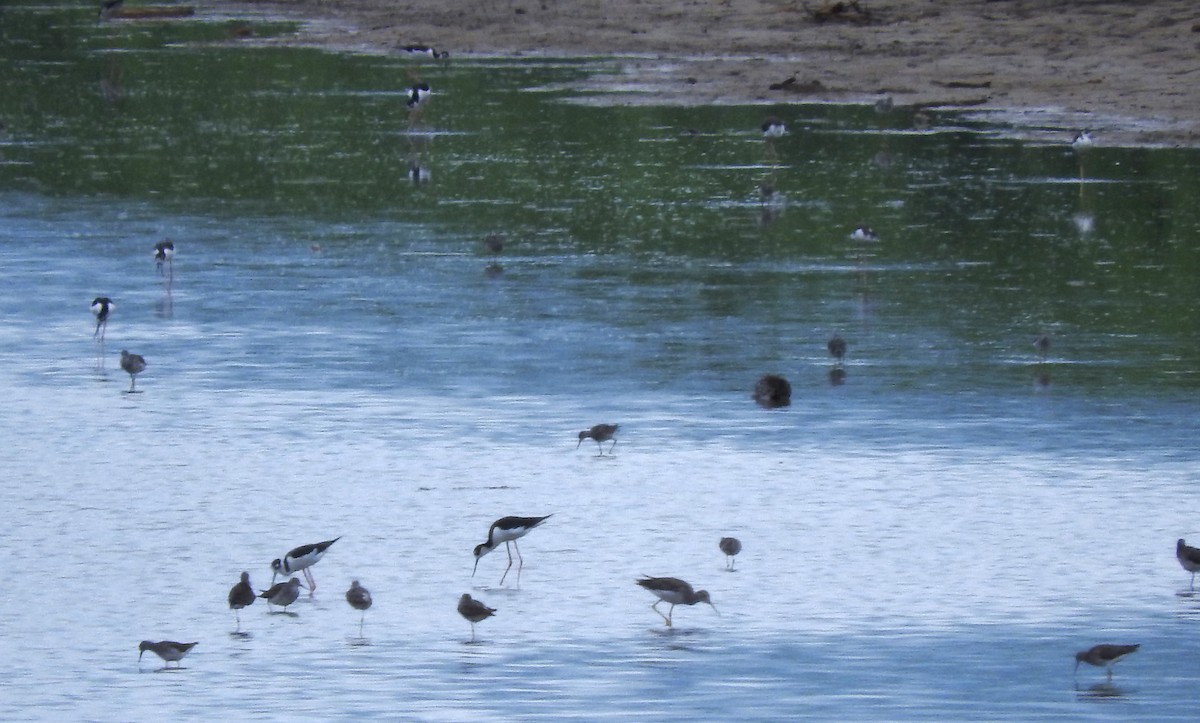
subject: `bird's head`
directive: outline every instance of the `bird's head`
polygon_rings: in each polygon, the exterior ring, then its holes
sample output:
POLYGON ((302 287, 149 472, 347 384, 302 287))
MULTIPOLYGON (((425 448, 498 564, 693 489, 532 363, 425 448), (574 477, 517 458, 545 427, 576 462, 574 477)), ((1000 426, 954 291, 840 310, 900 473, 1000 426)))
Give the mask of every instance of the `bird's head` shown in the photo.
POLYGON ((701 590, 696 592, 696 598, 697 602, 703 602, 709 604, 718 615, 720 615, 719 611, 712 602, 708 591, 704 590, 701 590))
POLYGON ((473 555, 475 559, 475 563, 472 574, 473 577, 476 570, 480 559, 494 549, 485 543, 482 543, 475 546, 473 550, 473 555))
POLYGON ((139 661, 141 660, 142 656, 146 650, 152 649, 152 642, 147 640, 142 640, 139 646, 139 661))

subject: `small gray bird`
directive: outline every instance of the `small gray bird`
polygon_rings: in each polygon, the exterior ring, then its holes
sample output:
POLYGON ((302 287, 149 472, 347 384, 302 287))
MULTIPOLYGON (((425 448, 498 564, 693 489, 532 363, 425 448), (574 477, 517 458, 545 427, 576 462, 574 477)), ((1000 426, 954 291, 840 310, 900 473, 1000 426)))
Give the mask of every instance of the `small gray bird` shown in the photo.
POLYGON ((722 537, 719 542, 719 548, 727 557, 727 569, 732 570, 734 566, 734 557, 739 554, 742 548, 742 544, 737 538, 731 537, 722 537))
POLYGON ((165 663, 174 662, 180 667, 179 662, 198 642, 184 643, 169 641, 162 641, 154 642, 147 640, 142 640, 139 646, 139 663, 143 654, 148 650, 159 656, 165 663))
POLYGON ((228 602, 230 609, 234 610, 238 625, 237 629, 240 633, 240 613, 237 611, 254 603, 256 596, 250 583, 248 572, 241 572, 240 581, 231 588, 228 595, 228 602))
POLYGON ((276 605, 283 607, 286 611, 287 606, 294 603, 299 598, 299 590, 302 585, 297 577, 292 577, 287 581, 274 584, 267 590, 260 593, 258 597, 266 599, 269 606, 276 605))
POLYGON ((595 440, 600 450, 600 455, 605 454, 601 443, 612 440, 612 444, 609 449, 610 455, 617 442, 615 435, 619 427, 619 424, 596 424, 588 430, 580 431, 578 435, 579 442, 577 444, 577 450, 584 439, 590 438, 595 440))
POLYGON ((480 622, 494 615, 496 610, 491 608, 479 601, 475 600, 468 594, 463 594, 458 603, 457 609, 460 615, 469 621, 472 627, 472 633, 471 642, 475 642, 475 632, 474 627, 475 623, 480 622))
POLYGON ((121 350, 120 367, 131 376, 131 386, 127 393, 135 393, 135 387, 136 375, 145 370, 147 364, 144 358, 140 355, 136 354, 132 354, 125 350, 121 350))
POLYGON ((362 636, 363 621, 365 620, 365 611, 371 607, 373 601, 370 592, 365 588, 361 586, 359 580, 353 580, 351 586, 347 591, 345 597, 350 606, 356 610, 362 611, 362 616, 360 619, 360 639, 362 636))
POLYGON ((1112 675, 1112 665, 1125 656, 1139 650, 1140 644, 1125 645, 1113 644, 1101 644, 1075 654, 1076 664, 1075 669, 1077 673, 1080 662, 1085 662, 1093 666, 1106 668, 1108 680, 1111 681, 1112 675))

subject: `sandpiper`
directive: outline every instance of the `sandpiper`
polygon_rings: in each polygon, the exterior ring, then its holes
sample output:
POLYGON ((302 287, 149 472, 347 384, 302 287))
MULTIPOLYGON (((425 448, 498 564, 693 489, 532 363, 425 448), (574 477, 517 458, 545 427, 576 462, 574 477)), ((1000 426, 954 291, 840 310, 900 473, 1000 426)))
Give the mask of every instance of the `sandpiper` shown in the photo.
POLYGON ((283 607, 286 612, 286 607, 295 602, 299 596, 299 589, 302 585, 297 577, 292 577, 287 581, 274 584, 268 590, 260 592, 258 597, 266 599, 269 606, 276 605, 283 607))
POLYGON ((843 361, 847 350, 847 343, 840 335, 836 335, 827 342, 827 348, 830 355, 836 359, 839 364, 843 361))
POLYGON ((174 662, 180 667, 180 661, 198 642, 184 643, 169 641, 162 641, 154 642, 147 640, 142 640, 139 646, 139 663, 144 653, 148 650, 159 656, 165 663, 174 662))
POLYGON ((278 575, 289 575, 302 570, 307 581, 310 595, 314 592, 316 587, 314 579, 309 568, 321 559, 331 545, 340 539, 340 537, 318 543, 302 545, 290 551, 281 559, 272 560, 271 566, 273 571, 272 584, 278 575))
POLYGON ((372 603, 372 598, 370 592, 365 588, 361 586, 359 580, 353 580, 350 587, 347 591, 345 597, 350 606, 356 610, 362 611, 362 616, 360 619, 360 638, 362 635, 363 622, 365 619, 365 611, 371 607, 372 603))
POLYGON ((412 86, 408 89, 406 105, 411 110, 415 110, 427 100, 431 92, 430 86, 426 83, 420 83, 412 86))
POLYGON ((792 391, 790 383, 784 377, 772 374, 762 376, 756 383, 752 396, 755 402, 765 408, 776 408, 789 405, 792 391))
POLYGON ((471 643, 475 641, 475 632, 474 627, 475 623, 480 622, 485 619, 494 615, 495 609, 489 607, 481 602, 474 599, 468 594, 463 594, 460 598, 457 607, 459 614, 471 623, 472 631, 471 643))
POLYGON ((694 591, 691 585, 681 579, 670 577, 645 577, 636 583, 660 598, 651 607, 657 613, 662 616, 667 627, 672 627, 672 615, 674 607, 678 604, 693 605, 699 602, 707 603, 720 615, 710 599, 709 593, 704 590, 694 591), (663 616, 656 606, 662 602, 668 602, 671 606, 667 615, 663 616))
POLYGON ((584 439, 590 438, 596 441, 602 457, 604 453, 602 443, 606 441, 612 440, 609 451, 611 453, 617 442, 615 435, 619 428, 619 424, 597 424, 587 430, 579 431, 578 436, 577 450, 584 439))
POLYGON ((127 393, 135 393, 135 387, 136 375, 143 372, 147 365, 145 358, 137 354, 132 354, 125 350, 121 350, 120 367, 131 376, 131 386, 127 393))
POLYGON ((1138 650, 1140 644, 1125 645, 1113 644, 1101 644, 1075 654, 1076 664, 1075 669, 1076 673, 1080 663, 1085 662, 1093 666, 1106 668, 1109 681, 1112 676, 1112 665, 1125 656, 1138 650))
POLYGON ((1196 572, 1200 571, 1200 549, 1187 545, 1182 538, 1177 541, 1176 555, 1179 562, 1184 569, 1192 574, 1190 587, 1194 590, 1194 579, 1196 572))
POLYGON ((742 548, 742 544, 737 538, 731 537, 722 537, 719 542, 719 548, 727 557, 727 569, 732 570, 734 567, 734 557, 739 554, 742 548))
POLYGON ((434 59, 444 59, 450 56, 449 52, 445 51, 437 51, 434 47, 423 45, 409 45, 399 48, 399 52, 410 57, 421 56, 425 56, 434 59))
POLYGON ((880 239, 877 234, 871 227, 864 225, 860 225, 852 230, 850 236, 851 240, 863 242, 876 242, 880 239))
POLYGON ((164 239, 155 245, 155 254, 156 268, 161 276, 163 273, 163 267, 165 263, 168 268, 168 273, 173 277, 173 258, 175 251, 174 245, 172 241, 168 239, 164 239))
POLYGON ((107 322, 111 312, 115 307, 114 302, 108 297, 96 297, 93 301, 90 308, 96 319, 96 328, 93 336, 103 343, 106 330, 107 322))
POLYGON ((541 517, 527 517, 509 516, 498 519, 490 525, 487 541, 476 546, 473 551, 475 559, 475 564, 472 575, 474 576, 480 559, 497 547, 502 541, 505 545, 510 559, 501 580, 502 585, 512 564, 512 552, 509 548, 509 542, 516 549, 519 562, 518 575, 518 586, 520 581, 520 577, 523 561, 516 540, 524 536, 530 531, 541 524, 552 515, 541 517))
POLYGON ((774 116, 770 116, 764 120, 761 126, 761 130, 763 137, 769 140, 782 137, 786 131, 785 123, 780 119, 774 116))
POLYGON ((256 596, 249 580, 248 572, 242 571, 240 581, 231 588, 228 595, 228 601, 229 607, 235 611, 235 616, 238 626, 238 631, 240 631, 240 609, 251 605, 255 601, 256 596))

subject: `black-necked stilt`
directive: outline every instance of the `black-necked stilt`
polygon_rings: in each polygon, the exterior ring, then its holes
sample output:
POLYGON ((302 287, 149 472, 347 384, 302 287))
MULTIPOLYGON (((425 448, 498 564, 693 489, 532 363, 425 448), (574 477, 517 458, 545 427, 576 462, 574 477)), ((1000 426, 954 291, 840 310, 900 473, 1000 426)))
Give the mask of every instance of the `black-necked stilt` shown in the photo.
POLYGON ((164 239, 155 245, 155 255, 156 267, 160 275, 163 275, 163 265, 167 265, 169 274, 173 279, 173 258, 175 251, 174 245, 172 241, 168 239, 164 239))
POLYGON ((94 334, 94 338, 98 337, 100 342, 104 342, 104 334, 106 331, 107 322, 111 312, 115 308, 115 304, 109 297, 96 297, 93 301, 90 308, 96 319, 96 328, 94 334))
POLYGON ((505 242, 505 235, 498 233, 491 233, 484 237, 484 245, 488 252, 499 255, 504 250, 505 242))
POLYGON ((159 656, 165 663, 176 662, 179 668, 179 662, 198 642, 182 643, 171 641, 162 641, 154 642, 147 640, 142 640, 139 646, 139 663, 143 654, 148 650, 159 656))
POLYGON ((503 583, 512 564, 512 552, 509 546, 510 541, 516 549, 519 562, 518 577, 518 586, 523 565, 523 560, 516 541, 541 524, 552 515, 540 517, 527 517, 509 516, 501 518, 492 523, 489 529, 487 541, 476 546, 473 551, 475 562, 472 577, 477 569, 479 560, 503 542, 508 552, 509 562, 499 584, 503 583))
POLYGON ((734 557, 739 554, 742 548, 742 544, 737 538, 731 537, 722 537, 719 542, 719 548, 727 557, 727 569, 733 570, 735 564, 734 557))
POLYGON ((1200 571, 1200 549, 1187 545, 1184 539, 1180 538, 1177 542, 1176 556, 1179 562, 1184 569, 1192 574, 1190 587, 1194 590, 1194 579, 1196 572, 1200 571))
POLYGON ((291 577, 288 581, 273 584, 269 589, 261 592, 258 596, 267 600, 269 607, 272 605, 278 605, 285 608, 296 601, 299 596, 299 590, 302 586, 298 577, 291 577))
POLYGON ((356 610, 362 611, 362 616, 360 619, 360 638, 362 635, 363 622, 365 619, 365 611, 371 607, 373 601, 370 592, 365 588, 361 586, 359 580, 353 580, 350 587, 347 591, 345 597, 350 606, 356 610))
POLYGON ((646 577, 636 582, 659 598, 652 606, 653 610, 663 617, 666 626, 672 627, 672 617, 673 609, 677 604, 692 605, 701 602, 709 604, 719 616, 719 612, 712 603, 708 592, 704 590, 694 591, 691 585, 681 579, 670 577, 646 577), (663 615, 656 606, 662 602, 667 602, 671 606, 667 615, 663 615))
POLYGON ((252 604, 257 597, 250 583, 248 572, 241 572, 240 581, 231 588, 228 595, 228 603, 230 608, 234 610, 238 625, 238 629, 240 632, 240 609, 244 608, 252 604))
POLYGON ((145 358, 137 354, 132 354, 125 350, 121 350, 120 367, 131 376, 131 386, 127 393, 134 393, 136 375, 143 372, 147 365, 145 358))
POLYGON ((785 123, 777 117, 772 116, 765 119, 761 125, 761 131, 764 138, 770 140, 782 137, 786 131, 785 123))
POLYGON ((1075 135, 1071 143, 1072 149, 1077 152, 1082 152, 1094 147, 1094 140, 1088 130, 1082 130, 1075 135))
POLYGON ((406 105, 411 110, 415 110, 423 104, 428 98, 431 92, 430 86, 426 83, 419 83, 408 88, 406 105))
POLYGON ((1052 345, 1050 335, 1043 333, 1037 336, 1033 343, 1038 352, 1039 356, 1042 361, 1044 362, 1052 345))
POLYGON ((615 435, 619 428, 619 424, 597 424, 587 430, 579 431, 578 436, 577 450, 584 440, 590 438, 596 442, 600 451, 600 455, 604 455, 602 443, 611 440, 612 442, 609 451, 611 453, 617 442, 615 435))
POLYGON ((472 631, 471 643, 475 641, 475 635, 474 624, 493 616, 496 610, 491 608, 479 601, 474 599, 468 594, 463 594, 460 598, 457 607, 459 614, 471 623, 472 631))
POLYGON ((755 402, 765 408, 776 408, 790 405, 791 385, 784 377, 772 374, 762 376, 756 383, 752 396, 755 402))
POLYGON ((1093 666, 1106 668, 1109 681, 1112 676, 1112 665, 1125 656, 1139 650, 1140 644, 1125 645, 1113 644, 1101 644, 1075 654, 1076 663, 1075 668, 1076 674, 1081 661, 1093 666))
POLYGON ((316 585, 309 568, 321 559, 331 545, 340 539, 340 536, 331 540, 317 543, 303 545, 293 549, 282 558, 273 560, 271 565, 273 571, 272 584, 278 575, 289 575, 302 570, 307 581, 310 595, 315 591, 316 585))
POLYGON ((399 48, 399 52, 410 57, 417 56, 424 56, 433 59, 444 59, 450 56, 449 52, 445 51, 437 51, 434 47, 423 45, 409 45, 399 48))
POLYGON ((877 242, 879 238, 876 232, 869 226, 862 225, 854 228, 850 235, 851 240, 862 242, 877 242))
POLYGON ((847 343, 840 335, 836 335, 827 342, 827 347, 829 354, 833 357, 840 363, 843 361, 847 350, 847 343))

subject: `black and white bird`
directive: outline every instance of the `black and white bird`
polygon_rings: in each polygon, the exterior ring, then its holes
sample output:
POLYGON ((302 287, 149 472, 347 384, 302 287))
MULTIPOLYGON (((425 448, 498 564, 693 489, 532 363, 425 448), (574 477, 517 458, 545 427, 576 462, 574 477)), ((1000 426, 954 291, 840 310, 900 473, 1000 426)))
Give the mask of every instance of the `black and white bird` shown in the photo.
POLYGON ((240 581, 231 588, 228 595, 228 602, 230 609, 234 610, 238 626, 238 630, 240 633, 240 610, 252 604, 257 597, 250 583, 248 572, 242 571, 240 581))
POLYGON ((691 585, 681 579, 670 577, 645 577, 635 582, 660 598, 651 606, 655 612, 662 616, 667 627, 672 627, 672 615, 674 607, 679 604, 692 605, 701 602, 709 604, 719 616, 719 612, 712 603, 708 592, 704 590, 695 591, 691 585), (667 602, 671 605, 667 615, 663 615, 656 606, 663 602, 667 602))
POLYGON ((512 551, 509 547, 510 543, 516 549, 519 562, 518 575, 518 586, 523 565, 523 559, 517 546, 516 541, 541 524, 552 515, 540 517, 528 517, 508 516, 497 520, 490 526, 487 539, 484 543, 475 546, 473 553, 475 560, 472 576, 476 573, 480 559, 498 547, 499 543, 504 543, 508 552, 509 562, 499 584, 503 584, 512 563, 512 551))
POLYGON ((879 238, 876 232, 870 227, 865 225, 861 225, 852 230, 850 236, 851 240, 862 242, 877 242, 879 238))
POLYGON ((1109 681, 1112 677, 1112 667, 1117 661, 1139 649, 1140 644, 1123 645, 1117 644, 1101 644, 1075 654, 1076 664, 1075 668, 1076 674, 1081 661, 1093 666, 1106 668, 1109 681))
POLYGON ((1089 130, 1080 130, 1074 137, 1071 143, 1072 149, 1078 153, 1091 149, 1094 145, 1094 140, 1089 130))
POLYGON ((362 615, 360 619, 360 639, 362 635, 363 623, 365 619, 365 611, 371 607, 373 602, 370 592, 366 588, 362 587, 358 580, 353 580, 350 587, 345 594, 346 599, 349 605, 356 610, 362 611, 362 615))
POLYGON ((769 141, 783 136, 786 131, 785 123, 780 119, 774 116, 770 116, 764 120, 761 126, 761 130, 763 137, 769 141))
POLYGON ((460 598, 457 607, 459 614, 471 623, 472 633, 471 642, 475 642, 475 633, 474 624, 494 615, 495 609, 491 608, 479 601, 474 599, 468 594, 463 594, 460 598))
POLYGON ((182 643, 171 641, 162 641, 154 642, 147 640, 142 640, 139 646, 139 663, 144 653, 148 650, 159 656, 165 663, 176 662, 178 668, 182 659, 198 642, 182 643))
POLYGON ((437 51, 433 46, 421 45, 410 45, 399 48, 399 52, 410 57, 421 56, 427 57, 433 59, 445 59, 450 57, 450 53, 446 51, 437 51))
POLYGON ((1194 590, 1194 579, 1196 572, 1200 571, 1200 549, 1187 545, 1182 538, 1177 541, 1176 555, 1178 560, 1182 567, 1192 575, 1190 588, 1194 590))
POLYGON ((719 549, 727 556, 726 563, 726 568, 730 570, 734 569, 735 562, 734 557, 739 554, 742 548, 740 540, 734 537, 722 537, 719 542, 719 549))
POLYGON ((136 393, 135 387, 136 375, 144 371, 147 365, 145 359, 141 355, 129 353, 128 351, 122 349, 121 354, 120 365, 123 370, 131 376, 131 386, 127 393, 136 393))
POLYGON ((279 575, 286 576, 302 570, 308 584, 310 595, 316 590, 315 581, 309 568, 321 559, 327 551, 329 547, 339 540, 340 536, 331 540, 317 543, 303 545, 291 550, 282 558, 273 560, 271 566, 273 571, 272 584, 279 575))
POLYGON ((422 106, 431 94, 430 86, 426 83, 420 83, 412 86, 408 89, 406 105, 411 110, 415 110, 422 106))
POLYGON ((91 304, 91 311, 96 319, 96 328, 94 334, 94 338, 98 338, 101 343, 104 341, 107 324, 110 315, 116 304, 108 297, 96 297, 91 304))
POLYGON ((578 436, 577 450, 584 440, 590 438, 596 442, 600 451, 601 457, 604 453, 602 443, 611 440, 612 442, 609 449, 610 455, 617 442, 615 435, 619 428, 619 424, 597 424, 587 430, 579 431, 578 436))
POLYGON ((169 274, 173 279, 173 257, 175 253, 175 248, 172 240, 165 239, 155 244, 155 253, 154 258, 156 262, 156 267, 160 275, 164 275, 163 266, 167 265, 169 274))
POLYGON ((299 598, 299 590, 302 586, 298 577, 292 577, 285 582, 276 583, 267 590, 260 592, 258 597, 266 599, 269 606, 276 605, 283 607, 286 611, 287 606, 294 603, 299 598))

